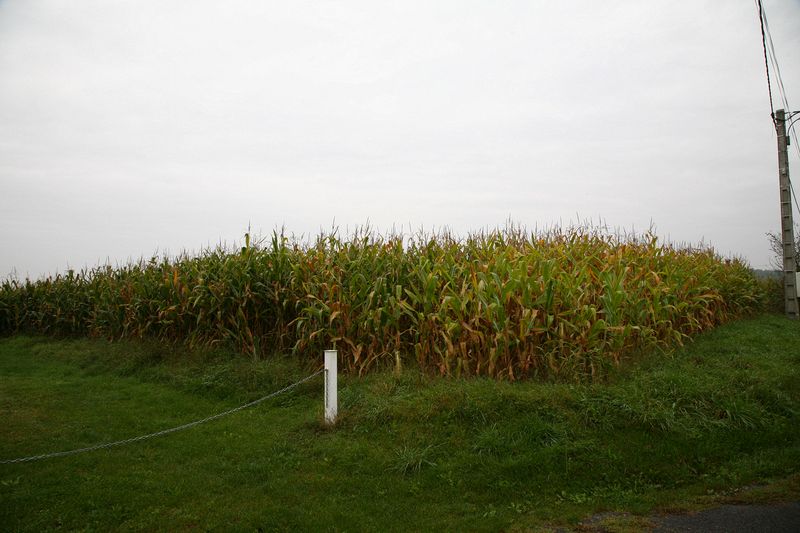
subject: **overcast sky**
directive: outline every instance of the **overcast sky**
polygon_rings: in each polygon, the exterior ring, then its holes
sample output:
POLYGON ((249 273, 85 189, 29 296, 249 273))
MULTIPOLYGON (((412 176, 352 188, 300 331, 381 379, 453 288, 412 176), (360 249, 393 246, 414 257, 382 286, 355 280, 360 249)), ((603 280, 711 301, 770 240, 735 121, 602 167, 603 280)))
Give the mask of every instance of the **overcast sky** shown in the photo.
MULTIPOLYGON (((248 226, 265 233, 280 225, 297 234, 313 234, 335 222, 345 228, 369 222, 377 228, 451 228, 458 232, 503 225, 509 218, 530 227, 590 219, 627 229, 655 227, 658 234, 676 241, 706 241, 723 253, 745 256, 754 267, 767 267, 770 255, 764 233, 779 228, 776 139, 770 119, 760 32, 753 0, 685 0, 468 2, 464 1, 337 2, 0 0, 0 278, 12 272, 33 276, 168 251, 172 253, 240 239, 248 226)), ((800 110, 800 0, 764 0, 790 104, 800 110)), ((792 175, 800 176, 798 153, 791 150, 792 175)))

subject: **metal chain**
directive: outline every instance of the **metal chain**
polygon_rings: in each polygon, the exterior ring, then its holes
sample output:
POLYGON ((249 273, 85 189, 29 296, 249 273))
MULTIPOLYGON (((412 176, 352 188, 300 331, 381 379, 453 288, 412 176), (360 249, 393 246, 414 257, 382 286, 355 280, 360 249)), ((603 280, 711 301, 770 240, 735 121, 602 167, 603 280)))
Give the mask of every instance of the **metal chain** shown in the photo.
POLYGON ((0 460, 0 464, 7 464, 29 462, 48 458, 65 456, 123 445, 140 441, 176 432, 196 426, 231 414, 254 406, 290 390, 324 372, 324 368, 292 384, 258 399, 235 408, 175 427, 144 435, 113 442, 105 443, 83 448, 13 459, 4 460, 0 460))

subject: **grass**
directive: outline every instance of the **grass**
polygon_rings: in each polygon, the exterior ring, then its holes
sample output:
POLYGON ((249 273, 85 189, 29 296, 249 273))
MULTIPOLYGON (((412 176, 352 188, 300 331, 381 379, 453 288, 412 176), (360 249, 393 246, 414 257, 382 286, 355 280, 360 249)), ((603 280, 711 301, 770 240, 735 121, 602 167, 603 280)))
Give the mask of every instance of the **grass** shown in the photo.
MULTIPOLYGON (((674 354, 651 353, 629 358, 601 384, 517 382, 432 377, 406 365, 400 377, 388 371, 361 377, 341 376, 339 421, 333 429, 322 425, 322 382, 315 380, 255 408, 176 434, 109 450, 25 464, 0 465, 0 522, 7 531, 78 530, 172 530, 205 529, 285 531, 424 530, 535 530, 554 525, 574 526, 592 514, 611 511, 631 513, 630 518, 610 517, 605 522, 620 529, 641 527, 652 510, 692 508, 720 501, 770 501, 800 497, 800 325, 770 315, 720 326, 674 354)), ((292 358, 255 361, 219 351, 190 351, 164 344, 40 338, 17 336, 0 341, 0 459, 66 449, 137 435, 203 417, 279 388, 309 371, 292 358)))

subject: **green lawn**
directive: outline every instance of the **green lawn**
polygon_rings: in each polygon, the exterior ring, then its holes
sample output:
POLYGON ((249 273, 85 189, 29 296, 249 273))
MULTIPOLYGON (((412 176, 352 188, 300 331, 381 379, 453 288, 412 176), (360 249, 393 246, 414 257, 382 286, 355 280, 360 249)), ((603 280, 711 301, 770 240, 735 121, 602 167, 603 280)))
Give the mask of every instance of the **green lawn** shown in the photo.
MULTIPOLYGON (((322 425, 322 377, 254 408, 178 433, 118 448, 22 464, 0 465, 0 530, 216 530, 478 530, 537 529, 546 524, 574 524, 592 513, 613 509, 639 513, 722 497, 741 486, 784 480, 770 497, 797 497, 797 476, 800 464, 800 325, 778 316, 765 316, 721 327, 674 354, 647 354, 628 361, 604 384, 500 383, 483 379, 461 380, 423 377, 409 367, 397 378, 389 371, 364 378, 340 377, 340 422, 331 430, 322 425)), ((58 340, 17 336, 0 340, 0 459, 74 448, 146 433, 201 418, 276 390, 313 370, 284 359, 256 363, 221 351, 202 353, 146 343, 109 343, 93 340, 58 340)))

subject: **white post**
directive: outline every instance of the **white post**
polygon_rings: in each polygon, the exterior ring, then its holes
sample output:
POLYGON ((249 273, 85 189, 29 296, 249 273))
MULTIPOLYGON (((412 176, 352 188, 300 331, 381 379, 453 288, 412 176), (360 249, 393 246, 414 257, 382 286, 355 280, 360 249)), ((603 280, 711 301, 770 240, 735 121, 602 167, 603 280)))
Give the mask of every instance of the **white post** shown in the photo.
POLYGON ((324 382, 325 386, 324 394, 325 398, 325 422, 332 425, 336 420, 338 409, 338 379, 337 350, 325 350, 324 355, 324 360, 325 378, 324 382))

